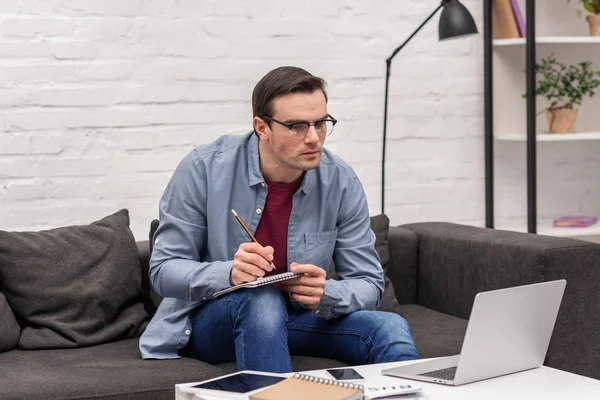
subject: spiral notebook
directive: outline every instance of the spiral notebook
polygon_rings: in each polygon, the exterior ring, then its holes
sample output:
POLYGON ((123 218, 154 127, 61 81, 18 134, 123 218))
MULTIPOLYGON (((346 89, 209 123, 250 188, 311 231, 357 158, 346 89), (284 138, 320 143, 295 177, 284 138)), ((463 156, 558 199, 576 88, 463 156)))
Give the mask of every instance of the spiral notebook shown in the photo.
POLYGON ((274 275, 264 278, 261 277, 254 281, 241 284, 225 289, 216 292, 212 295, 215 298, 239 289, 246 288, 254 288, 278 282, 300 277, 303 276, 303 273, 284 272, 284 273, 274 275))
POLYGON ((250 400, 279 400, 283 399, 290 400, 362 400, 364 397, 364 389, 363 385, 351 383, 335 381, 303 374, 297 373, 292 376, 270 387, 249 396, 250 400))

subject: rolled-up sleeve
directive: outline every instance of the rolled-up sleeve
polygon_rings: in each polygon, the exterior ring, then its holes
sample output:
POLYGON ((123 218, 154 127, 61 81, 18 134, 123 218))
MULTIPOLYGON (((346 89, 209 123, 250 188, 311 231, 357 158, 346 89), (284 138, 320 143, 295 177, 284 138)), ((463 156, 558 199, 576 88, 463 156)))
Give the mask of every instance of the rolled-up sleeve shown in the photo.
POLYGON ((160 201, 159 208, 159 226, 153 239, 154 243, 150 264, 150 277, 154 288, 161 296, 189 300, 206 300, 216 291, 229 286, 229 277, 232 261, 199 262, 204 258, 207 250, 207 184, 206 173, 203 162, 195 152, 191 152, 182 161, 176 169, 160 201))

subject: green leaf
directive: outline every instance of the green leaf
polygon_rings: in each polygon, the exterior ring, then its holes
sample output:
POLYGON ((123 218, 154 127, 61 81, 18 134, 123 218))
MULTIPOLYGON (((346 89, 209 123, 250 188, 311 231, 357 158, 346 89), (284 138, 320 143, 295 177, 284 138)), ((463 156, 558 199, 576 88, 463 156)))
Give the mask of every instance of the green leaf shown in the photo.
POLYGON ((543 58, 535 65, 536 77, 536 84, 535 95, 543 96, 550 104, 553 108, 561 104, 565 107, 571 108, 575 105, 580 105, 585 97, 593 97, 595 93, 594 89, 600 86, 600 80, 595 79, 596 74, 600 76, 600 71, 592 71, 591 67, 592 63, 588 61, 581 62, 571 65, 566 65, 558 61, 553 55, 543 58))

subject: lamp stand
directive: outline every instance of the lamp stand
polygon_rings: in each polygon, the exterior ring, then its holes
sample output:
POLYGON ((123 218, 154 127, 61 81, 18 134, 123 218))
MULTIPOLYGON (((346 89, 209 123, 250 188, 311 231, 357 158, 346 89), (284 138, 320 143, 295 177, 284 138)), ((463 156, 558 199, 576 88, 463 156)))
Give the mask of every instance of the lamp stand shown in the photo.
POLYGON ((424 21, 403 43, 394 50, 390 57, 386 58, 386 82, 385 89, 384 112, 383 141, 382 152, 381 181, 381 213, 384 214, 385 194, 385 170, 386 148, 387 124, 388 103, 389 87, 389 80, 391 72, 391 64, 392 60, 396 55, 429 21, 443 6, 446 0, 444 0, 424 21))

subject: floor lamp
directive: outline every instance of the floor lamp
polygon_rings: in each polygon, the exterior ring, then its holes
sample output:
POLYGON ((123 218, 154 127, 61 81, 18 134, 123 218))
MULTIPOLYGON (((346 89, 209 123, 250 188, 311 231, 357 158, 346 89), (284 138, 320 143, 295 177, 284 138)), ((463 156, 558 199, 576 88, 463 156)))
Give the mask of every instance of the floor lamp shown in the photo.
POLYGON ((385 95, 384 116, 383 139, 382 166, 381 177, 382 177, 381 192, 381 214, 385 212, 384 208, 385 200, 385 167, 386 145, 387 122, 388 100, 388 94, 391 62, 396 55, 429 21, 441 8, 443 8, 438 27, 439 40, 442 40, 466 35, 478 33, 473 17, 466 8, 457 0, 442 0, 438 7, 424 21, 403 43, 394 50, 390 57, 386 58, 386 78, 385 95))

